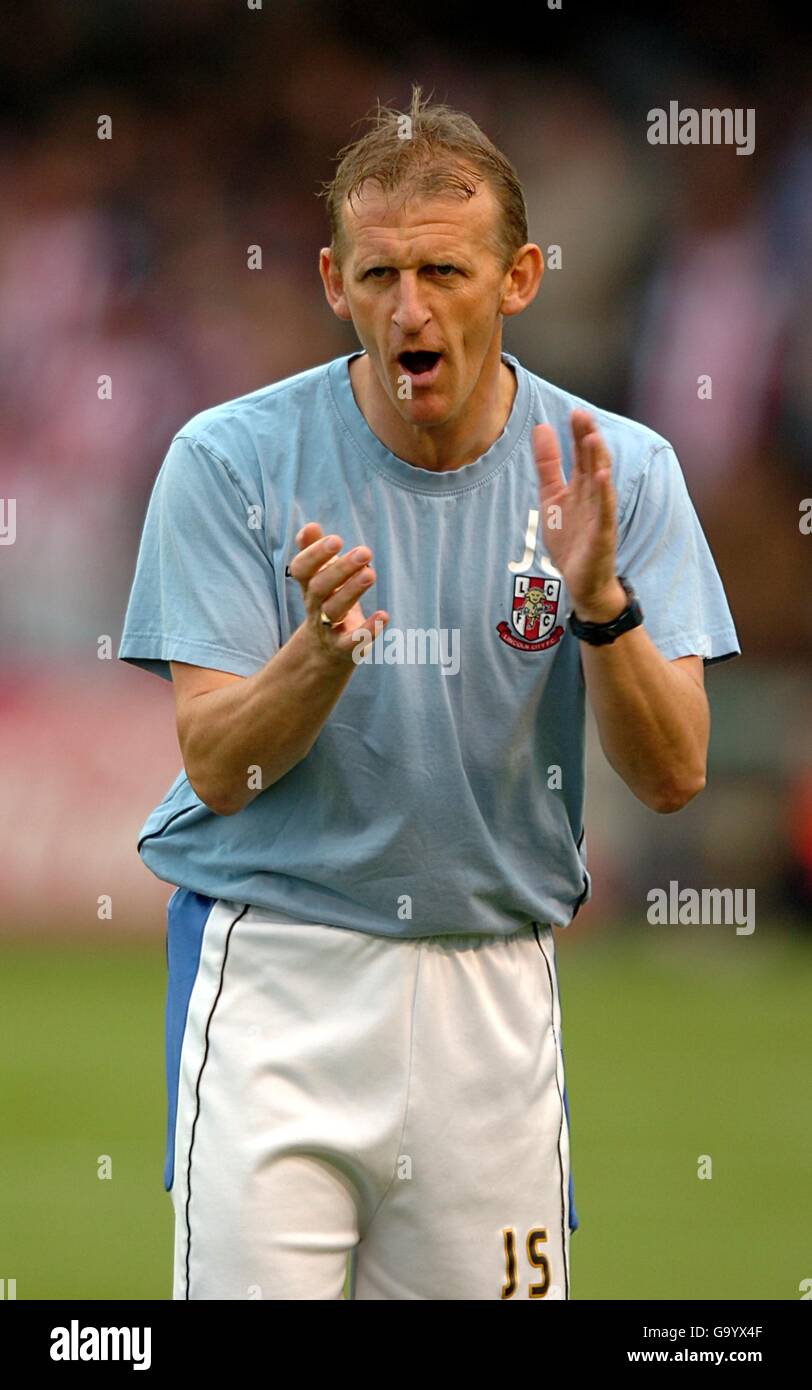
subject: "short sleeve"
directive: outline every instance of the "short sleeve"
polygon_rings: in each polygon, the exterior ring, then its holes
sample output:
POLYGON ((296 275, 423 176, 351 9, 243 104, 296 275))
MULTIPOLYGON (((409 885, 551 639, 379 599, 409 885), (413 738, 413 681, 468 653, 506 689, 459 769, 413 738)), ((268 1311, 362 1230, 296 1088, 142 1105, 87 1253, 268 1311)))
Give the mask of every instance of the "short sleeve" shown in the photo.
POLYGON ((267 552, 261 499, 248 497, 233 467, 193 436, 175 435, 156 478, 146 514, 117 658, 171 680, 170 659, 246 676, 261 668, 279 647, 279 621, 273 565, 267 552))
POLYGON ((668 443, 654 449, 625 506, 618 511, 618 572, 630 581, 641 603, 646 631, 659 651, 669 660, 689 655, 701 655, 705 666, 740 655, 740 647, 722 583, 692 502, 675 451, 668 443))

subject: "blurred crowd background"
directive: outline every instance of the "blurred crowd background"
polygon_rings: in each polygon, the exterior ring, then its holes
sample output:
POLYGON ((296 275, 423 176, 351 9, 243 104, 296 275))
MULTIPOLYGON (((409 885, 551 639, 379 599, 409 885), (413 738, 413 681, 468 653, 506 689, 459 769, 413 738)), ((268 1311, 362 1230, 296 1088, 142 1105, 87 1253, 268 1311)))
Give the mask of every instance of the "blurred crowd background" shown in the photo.
POLYGON ((588 838, 596 892, 582 922, 640 909, 641 889, 675 877, 695 885, 755 886, 761 900, 802 919, 812 903, 811 537, 800 532, 801 502, 812 493, 812 101, 808 55, 775 13, 756 3, 658 4, 654 20, 567 4, 558 12, 540 4, 501 31, 467 7, 375 7, 339 0, 90 3, 38 0, 21 19, 4 19, 0 64, 0 496, 16 498, 16 543, 0 550, 0 882, 3 924, 54 927, 74 914, 92 927, 99 894, 110 893, 120 922, 162 930, 163 891, 136 859, 136 831, 179 769, 169 686, 114 661, 146 503, 170 437, 194 412, 354 349, 355 333, 328 310, 316 269, 327 225, 319 188, 376 100, 403 107, 412 83, 472 115, 515 163, 526 191, 532 239, 562 252, 529 312, 505 324, 505 346, 533 371, 605 408, 645 421, 673 442, 728 593, 745 657, 706 673, 715 716, 710 789, 694 805, 665 823, 638 805, 591 748, 588 838), (738 156, 733 146, 651 146, 645 113, 674 100, 682 106, 755 109, 755 153, 738 156), (250 245, 262 247, 262 270, 247 268, 250 245), (112 139, 97 139, 99 116, 111 117, 112 139), (98 399, 98 377, 112 378, 112 399, 98 399), (710 376, 713 399, 700 399, 698 377, 710 376))
POLYGON ((708 788, 676 817, 645 811, 604 762, 590 724, 587 836, 595 896, 558 940, 576 1208, 574 1298, 796 1298, 810 1276, 808 1033, 812 932, 812 538, 799 528, 812 487, 812 89, 809 52, 775 5, 756 0, 660 0, 653 6, 538 4, 509 11, 348 0, 36 0, 0 16, 0 498, 16 501, 15 543, 0 542, 0 1046, 0 1275, 20 1298, 170 1298, 172 1217, 161 1183, 165 1126, 163 1066, 164 908, 172 887, 154 880, 135 853, 138 830, 180 770, 171 685, 115 660, 148 496, 171 437, 195 412, 355 349, 355 333, 328 310, 316 268, 327 225, 319 191, 375 101, 405 107, 412 84, 473 116, 515 163, 526 192, 532 240, 562 253, 526 315, 506 322, 504 344, 532 371, 604 408, 643 420, 673 442, 725 585, 745 656, 705 672, 714 717, 708 788), (739 937, 731 925, 659 928, 646 924, 646 893, 670 883, 756 890, 756 933, 739 937), (756 147, 649 145, 647 112, 684 107, 754 109, 756 147), (713 1155, 714 1182, 697 1182, 696 1155, 713 1155), (98 1181, 98 1156, 109 1156, 115 1181, 98 1181), (262 270, 248 269, 248 247, 262 247, 262 270), (111 119, 112 140, 97 139, 99 117, 111 119), (711 379, 712 399, 700 399, 698 378, 711 379))

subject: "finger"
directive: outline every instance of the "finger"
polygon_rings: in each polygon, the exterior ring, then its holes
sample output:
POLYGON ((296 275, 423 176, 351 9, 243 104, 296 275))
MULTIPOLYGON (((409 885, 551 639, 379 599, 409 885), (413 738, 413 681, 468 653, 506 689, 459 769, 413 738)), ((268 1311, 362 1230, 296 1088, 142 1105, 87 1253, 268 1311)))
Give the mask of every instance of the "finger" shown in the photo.
POLYGON ((333 624, 340 623, 365 591, 374 584, 376 576, 373 570, 367 566, 363 566, 358 572, 319 605, 320 611, 328 617, 333 624))
POLYGON ((533 428, 531 437, 534 456, 539 479, 542 504, 552 503, 566 488, 566 483, 561 466, 561 454, 559 441, 554 429, 550 425, 540 424, 533 428))
POLYGON ((291 575, 304 585, 307 585, 315 573, 334 558, 341 548, 342 543, 341 536, 329 535, 304 546, 290 563, 289 568, 291 575))
POLYGON ((598 489, 599 517, 601 528, 608 534, 614 532, 615 524, 615 495, 610 475, 599 475, 598 489))
POLYGON ((301 527, 295 538, 296 544, 302 549, 319 539, 323 536, 323 531, 319 523, 315 522, 308 522, 301 527))
POLYGON ((308 585, 308 595, 317 602, 321 603, 350 578, 371 559, 371 551, 362 545, 342 556, 335 557, 332 562, 325 565, 313 576, 308 585))
POLYGON ((615 514, 615 495, 612 480, 611 456, 605 443, 597 430, 585 437, 584 446, 590 453, 590 485, 592 499, 597 508, 599 522, 602 528, 614 527, 615 514))
POLYGON ((571 427, 573 439, 573 463, 571 481, 577 499, 588 498, 591 494, 591 483, 593 471, 591 453, 586 441, 588 437, 596 428, 589 412, 582 409, 575 409, 571 415, 571 427))
POLYGON ((574 434, 577 429, 579 441, 577 447, 583 459, 584 493, 586 500, 594 504, 598 502, 597 487, 597 475, 599 470, 608 469, 611 474, 611 457, 605 442, 596 424, 587 412, 579 412, 583 418, 577 425, 574 421, 574 434))
POLYGON ((616 525, 616 498, 611 476, 611 468, 601 465, 595 475, 596 497, 599 523, 602 530, 608 533, 613 533, 616 525))
POLYGON ((593 431, 597 428, 593 415, 587 409, 581 408, 574 408, 571 414, 571 425, 574 435, 582 437, 593 431))
POLYGON ((611 475, 612 467, 611 455, 598 427, 594 426, 585 436, 583 443, 587 450, 589 473, 593 479, 599 470, 607 470, 611 475))
POLYGON ((389 620, 389 614, 383 610, 377 610, 372 615, 348 634, 339 634, 336 639, 336 644, 340 650, 354 649, 360 652, 373 643, 383 631, 389 620))

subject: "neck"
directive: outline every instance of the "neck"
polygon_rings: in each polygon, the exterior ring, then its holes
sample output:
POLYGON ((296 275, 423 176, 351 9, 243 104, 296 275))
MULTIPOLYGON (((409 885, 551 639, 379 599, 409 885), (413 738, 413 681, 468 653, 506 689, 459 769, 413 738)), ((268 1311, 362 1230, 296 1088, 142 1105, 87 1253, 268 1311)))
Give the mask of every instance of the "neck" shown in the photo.
POLYGON ((437 472, 455 470, 481 457, 502 433, 511 411, 517 388, 515 372, 503 362, 498 352, 494 364, 486 363, 475 387, 455 416, 436 425, 413 424, 403 419, 384 390, 366 352, 349 363, 351 385, 356 402, 371 430, 390 452, 414 466, 437 472))

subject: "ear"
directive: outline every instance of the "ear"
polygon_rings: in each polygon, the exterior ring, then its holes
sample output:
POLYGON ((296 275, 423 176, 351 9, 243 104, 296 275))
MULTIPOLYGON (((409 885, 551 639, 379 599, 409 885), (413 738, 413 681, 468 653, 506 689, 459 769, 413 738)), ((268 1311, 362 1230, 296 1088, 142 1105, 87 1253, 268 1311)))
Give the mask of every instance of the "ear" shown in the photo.
POLYGON ((335 265, 330 247, 321 248, 319 259, 319 271, 324 287, 327 300, 334 313, 342 320, 351 321, 351 315, 344 291, 342 271, 335 265))
POLYGON ((533 243, 528 243, 517 252, 510 269, 506 274, 506 286, 500 306, 500 313, 505 316, 513 316, 523 311, 533 300, 538 292, 544 270, 544 260, 540 247, 533 243))

